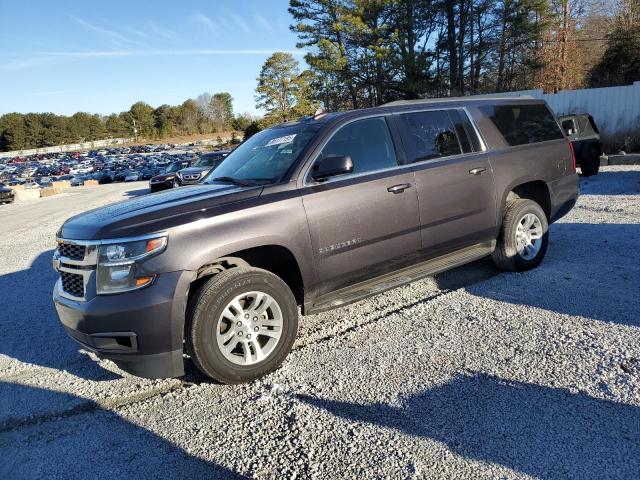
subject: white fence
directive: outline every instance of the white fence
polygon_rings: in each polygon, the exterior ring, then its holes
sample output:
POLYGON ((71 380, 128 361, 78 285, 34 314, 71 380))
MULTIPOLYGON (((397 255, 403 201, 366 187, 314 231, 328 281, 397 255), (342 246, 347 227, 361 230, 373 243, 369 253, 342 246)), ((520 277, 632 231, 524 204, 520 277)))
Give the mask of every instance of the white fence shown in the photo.
POLYGON ((546 94, 541 90, 532 90, 504 93, 510 96, 529 95, 537 98, 546 100, 557 115, 561 115, 577 113, 588 113, 592 115, 603 136, 611 140, 615 138, 624 141, 624 137, 640 137, 640 81, 635 81, 634 85, 611 87, 561 91, 555 94, 546 94))
POLYGON ((5 152, 0 152, 0 158, 7 158, 19 156, 27 156, 36 154, 53 153, 93 149, 106 147, 125 143, 134 141, 134 138, 111 138, 109 139, 99 140, 74 144, 46 147, 33 149, 29 149, 5 152))

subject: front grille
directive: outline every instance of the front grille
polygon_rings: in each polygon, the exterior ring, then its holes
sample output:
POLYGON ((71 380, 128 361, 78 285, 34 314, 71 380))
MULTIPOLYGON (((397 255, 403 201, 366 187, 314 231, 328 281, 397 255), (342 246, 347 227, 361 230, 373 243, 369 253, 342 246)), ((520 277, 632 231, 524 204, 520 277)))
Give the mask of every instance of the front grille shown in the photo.
POLYGON ((79 261, 84 260, 86 247, 82 245, 79 245, 67 243, 58 243, 58 251, 60 256, 79 261))
POLYGON ((61 275, 62 289, 67 293, 73 296, 82 298, 84 295, 84 286, 83 277, 81 274, 77 274, 61 271, 60 274, 61 275))

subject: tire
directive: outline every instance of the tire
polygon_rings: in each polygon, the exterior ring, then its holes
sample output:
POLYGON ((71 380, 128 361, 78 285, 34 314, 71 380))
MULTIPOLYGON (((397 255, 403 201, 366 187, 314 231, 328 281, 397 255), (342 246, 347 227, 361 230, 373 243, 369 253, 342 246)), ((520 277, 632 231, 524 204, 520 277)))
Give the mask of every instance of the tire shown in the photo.
POLYGON ((492 256, 494 263, 501 269, 507 271, 526 271, 536 267, 543 261, 548 245, 548 222, 544 212, 538 203, 527 199, 519 199, 508 202, 496 246, 492 256), (538 228, 527 228, 523 225, 531 216, 535 217, 542 232, 539 238, 531 241, 538 249, 518 250, 522 243, 518 241, 518 228, 521 224, 524 231, 537 232, 538 228))
POLYGON ((222 383, 231 384, 248 382, 263 376, 279 367, 291 350, 298 328, 298 310, 294 295, 282 279, 268 271, 249 267, 241 267, 226 270, 212 277, 197 292, 188 305, 186 339, 187 352, 202 373, 222 383), (262 305, 270 305, 263 313, 257 313, 262 305), (255 305, 259 293, 265 301, 255 305), (233 305, 243 306, 243 310, 237 310, 233 305), (241 296, 248 299, 233 301, 241 296), (280 331, 278 340, 273 338, 280 331), (228 350, 233 343, 235 348, 228 350))
POLYGON ((594 148, 590 148, 586 156, 586 158, 581 161, 580 166, 582 175, 587 177, 589 176, 596 175, 599 171, 600 163, 599 152, 594 148))

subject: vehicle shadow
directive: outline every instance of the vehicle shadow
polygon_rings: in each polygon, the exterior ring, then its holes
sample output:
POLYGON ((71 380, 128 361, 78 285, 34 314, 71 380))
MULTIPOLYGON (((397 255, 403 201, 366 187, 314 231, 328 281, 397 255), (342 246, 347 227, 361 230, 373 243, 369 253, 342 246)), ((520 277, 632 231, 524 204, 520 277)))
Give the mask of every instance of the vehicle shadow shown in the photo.
MULTIPOLYGON (((637 261, 637 247, 640 243, 640 224, 610 224, 556 223, 550 227, 550 243, 546 258, 538 268, 524 273, 506 273, 488 282, 479 282, 468 285, 465 290, 474 295, 514 304, 531 306, 563 314, 628 325, 640 326, 638 290, 640 283, 640 265, 637 261)), ((446 277, 435 277, 441 288, 452 287, 446 281, 446 277)))
MULTIPOLYGON (((17 420, 10 419, 0 424, 0 449, 3 459, 0 463, 0 479, 17 479, 63 478, 68 479, 102 478, 107 479, 117 478, 190 479, 210 478, 215 479, 233 479, 246 478, 226 468, 194 456, 167 440, 147 429, 126 420, 113 411, 104 409, 94 402, 82 399, 82 403, 71 409, 67 408, 62 415, 48 414, 17 420)), ((17 393, 21 396, 43 404, 66 405, 76 403, 77 397, 68 394, 19 385, 0 382, 0 398, 17 393)))
POLYGON ((600 171, 597 175, 588 177, 581 177, 580 182, 580 189, 581 195, 636 195, 640 194, 640 171, 634 170, 620 170, 616 171, 600 171))
POLYGON ((410 396, 398 407, 382 403, 364 405, 325 399, 304 395, 298 397, 303 402, 353 422, 370 424, 398 431, 404 434, 445 443, 450 449, 463 457, 502 465, 521 473, 547 479, 574 478, 636 478, 640 469, 640 456, 637 449, 640 444, 640 407, 593 398, 583 393, 573 394, 563 389, 505 380, 485 374, 461 374, 448 383, 410 396))
POLYGON ((126 197, 136 197, 144 195, 151 193, 150 192, 149 188, 144 188, 140 189, 132 190, 125 192, 126 197))
POLYGON ((80 352, 81 348, 77 343, 70 339, 59 322, 52 300, 52 290, 58 276, 51 266, 53 250, 48 250, 37 256, 28 269, 6 274, 0 276, 0 290, 3 294, 2 307, 0 314, 0 328, 2 332, 2 342, 0 342, 0 353, 23 362, 66 371, 83 378, 96 381, 102 381, 120 378, 117 374, 101 368, 80 352))

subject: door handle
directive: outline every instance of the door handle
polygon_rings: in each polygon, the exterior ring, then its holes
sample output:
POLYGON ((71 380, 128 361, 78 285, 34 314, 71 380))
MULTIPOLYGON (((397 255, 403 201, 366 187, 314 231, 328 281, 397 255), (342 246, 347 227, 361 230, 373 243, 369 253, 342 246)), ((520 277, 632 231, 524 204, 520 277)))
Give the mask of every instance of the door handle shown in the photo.
POLYGON ((486 172, 486 168, 476 168, 469 170, 469 174, 476 175, 481 175, 485 170, 486 172))
POLYGON ((394 194, 401 193, 406 189, 411 187, 411 184, 407 183, 403 184, 400 184, 392 186, 387 188, 387 191, 394 194))

